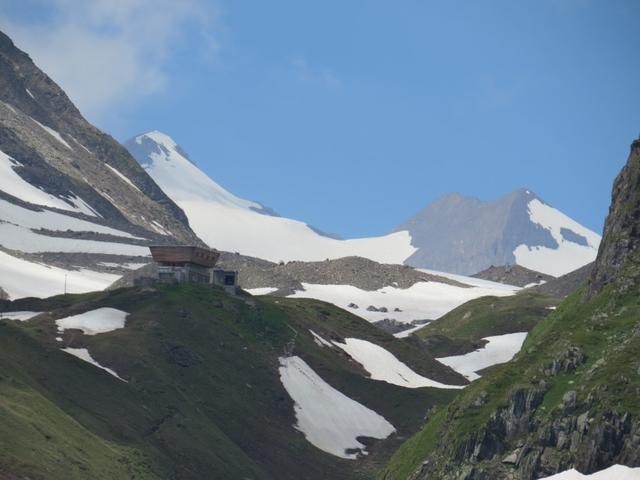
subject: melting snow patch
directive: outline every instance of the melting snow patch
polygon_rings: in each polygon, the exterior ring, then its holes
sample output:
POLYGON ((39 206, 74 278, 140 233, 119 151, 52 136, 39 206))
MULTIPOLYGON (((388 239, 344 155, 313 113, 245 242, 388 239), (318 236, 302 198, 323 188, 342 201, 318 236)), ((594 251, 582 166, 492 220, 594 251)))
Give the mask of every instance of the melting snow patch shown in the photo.
POLYGON ((71 150, 73 150, 71 146, 63 139, 59 132, 45 125, 44 125, 31 117, 30 118, 44 130, 61 144, 65 146, 67 148, 71 150))
POLYGON ((122 378, 113 370, 103 366, 98 363, 90 354, 86 348, 64 348, 63 351, 72 355, 78 358, 99 368, 104 370, 113 376, 124 382, 128 382, 122 378))
POLYGON ((336 456, 347 459, 356 459, 359 454, 367 454, 365 445, 358 441, 357 437, 367 437, 383 439, 395 432, 395 428, 383 417, 372 410, 353 400, 329 385, 320 377, 298 356, 280 358, 280 379, 285 389, 295 403, 294 409, 297 421, 296 428, 303 433, 308 441, 319 449, 336 456))
POLYGON ((16 311, 14 312, 0 312, 0 319, 7 319, 19 321, 27 321, 43 312, 21 311, 16 311))
POLYGON ((270 287, 262 287, 258 288, 248 289, 246 291, 252 295, 255 296, 266 295, 274 292, 278 290, 278 288, 270 287))
POLYGON ((395 357, 392 353, 377 345, 364 340, 353 338, 346 338, 345 343, 331 342, 336 346, 342 349, 347 353, 369 373, 372 379, 382 381, 403 387, 412 388, 429 387, 451 389, 460 389, 465 387, 458 385, 448 385, 429 379, 418 374, 411 369, 395 357))
POLYGON ((66 329, 80 329, 87 335, 93 335, 113 331, 124 327, 126 318, 129 314, 123 311, 108 307, 105 307, 72 316, 56 320, 60 332, 66 329))
POLYGON ((330 347, 330 349, 333 345, 322 337, 314 332, 313 330, 309 330, 309 331, 312 335, 316 344, 321 347, 326 346, 330 347))
POLYGON ((475 380, 481 377, 476 372, 488 367, 498 364, 507 362, 511 360, 515 354, 519 352, 528 332, 515 333, 483 338, 489 342, 481 349, 462 355, 439 358, 437 360, 460 373, 470 380, 475 380))
POLYGON ((113 173, 130 186, 136 190, 140 192, 139 188, 128 178, 116 169, 110 165, 105 163, 104 165, 110 169, 113 173))
POLYGON ((547 480, 580 480, 584 479, 597 480, 640 480, 640 468, 632 468, 621 465, 614 465, 606 469, 587 475, 585 475, 573 469, 547 477, 543 478, 547 480))

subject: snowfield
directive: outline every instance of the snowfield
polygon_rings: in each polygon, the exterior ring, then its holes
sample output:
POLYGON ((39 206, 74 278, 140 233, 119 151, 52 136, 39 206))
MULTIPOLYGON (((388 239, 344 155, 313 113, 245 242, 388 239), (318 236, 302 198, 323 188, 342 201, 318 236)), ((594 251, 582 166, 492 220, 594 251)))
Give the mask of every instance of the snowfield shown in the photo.
POLYGON ((0 319, 6 319, 18 321, 27 321, 43 312, 21 311, 16 311, 14 312, 0 312, 0 319))
POLYGON ((117 280, 121 276, 117 275, 97 272, 84 269, 76 270, 67 270, 21 259, 0 251, 0 285, 9 295, 12 300, 25 297, 39 297, 43 298, 64 293, 66 284, 66 293, 83 293, 102 290, 117 280))
POLYGON ((558 210, 545 204, 538 199, 534 199, 527 205, 531 221, 548 230, 559 245, 557 249, 539 246, 531 248, 524 245, 518 246, 514 251, 516 263, 529 269, 558 277, 575 270, 595 260, 601 239, 599 235, 582 226, 558 210), (569 230, 585 240, 587 244, 583 245, 565 238, 561 229, 569 230))
POLYGON ((481 377, 476 372, 488 367, 510 361, 520 350, 528 332, 521 332, 496 336, 484 337, 488 342, 484 347, 478 350, 462 355, 439 358, 435 359, 450 367, 470 380, 475 380, 481 377))
POLYGON ((346 310, 368 321, 373 322, 388 318, 407 323, 413 320, 434 320, 466 302, 473 299, 488 295, 501 296, 513 295, 519 289, 515 287, 505 288, 504 284, 497 288, 489 285, 466 288, 435 282, 418 282, 407 289, 403 289, 389 286, 375 291, 366 291, 350 285, 323 285, 303 283, 304 291, 297 291, 289 298, 311 298, 328 302, 346 310), (373 306, 377 308, 386 307, 388 312, 367 311, 368 306, 373 306), (347 307, 352 303, 358 305, 358 309, 347 307), (400 312, 393 311, 398 307, 400 312))
POLYGON ((573 469, 547 477, 543 478, 547 480, 580 480, 584 479, 597 480, 640 480, 640 468, 632 468, 621 465, 614 465, 606 469, 587 475, 585 475, 573 469))
POLYGON ((382 347, 367 341, 354 338, 345 338, 345 343, 335 342, 331 342, 336 346, 342 349, 354 360, 363 366, 372 379, 382 381, 403 387, 410 388, 430 387, 448 389, 460 389, 465 387, 458 385, 448 385, 429 379, 418 374, 396 358, 393 354, 382 347))
POLYGON ((85 335, 94 335, 108 332, 124 328, 128 313, 120 310, 108 307, 104 307, 80 314, 56 320, 59 331, 62 332, 67 329, 81 329, 85 335))
POLYGON ((65 352, 70 354, 107 372, 113 376, 124 382, 128 382, 122 378, 113 370, 108 368, 101 365, 90 355, 89 351, 85 348, 69 348, 71 347, 62 349, 65 352))
POLYGON ((319 449, 336 456, 347 459, 355 459, 361 454, 367 455, 366 446, 357 440, 358 437, 370 437, 382 440, 395 432, 395 428, 385 419, 374 411, 351 399, 329 385, 320 377, 298 356, 281 357, 279 372, 281 381, 285 389, 295 403, 294 407, 297 421, 295 427, 303 433, 308 441, 319 449))
POLYGON ((145 158, 140 158, 140 154, 130 147, 132 153, 166 194, 184 210, 194 231, 210 246, 221 250, 240 253, 276 262, 293 260, 314 261, 357 255, 383 263, 401 263, 417 250, 411 244, 411 238, 407 231, 398 232, 380 237, 343 240, 334 239, 319 234, 303 222, 259 212, 264 208, 258 203, 245 200, 233 195, 211 179, 184 156, 175 142, 168 136, 160 132, 154 131, 137 137, 133 140, 134 146, 154 142, 158 147, 145 158), (211 223, 210 218, 215 218, 217 222, 211 223))

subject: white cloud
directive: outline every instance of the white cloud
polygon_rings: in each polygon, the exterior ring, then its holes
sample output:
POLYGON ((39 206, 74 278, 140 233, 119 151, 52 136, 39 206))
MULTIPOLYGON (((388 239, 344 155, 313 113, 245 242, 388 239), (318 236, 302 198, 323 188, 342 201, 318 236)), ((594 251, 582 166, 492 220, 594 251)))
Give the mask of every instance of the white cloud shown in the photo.
POLYGON ((26 51, 40 67, 62 87, 85 115, 95 121, 124 106, 134 104, 146 97, 163 91, 169 83, 167 66, 177 46, 190 34, 197 34, 196 54, 215 55, 217 48, 213 33, 216 19, 215 12, 207 0, 79 0, 38 0, 39 5, 51 13, 45 20, 35 23, 29 19, 0 16, 0 26, 14 41, 18 47, 26 51))
POLYGON ((325 67, 321 68, 312 67, 304 57, 297 56, 292 59, 291 64, 295 74, 299 80, 309 83, 321 85, 330 88, 338 89, 342 87, 342 82, 338 76, 330 69, 325 67))

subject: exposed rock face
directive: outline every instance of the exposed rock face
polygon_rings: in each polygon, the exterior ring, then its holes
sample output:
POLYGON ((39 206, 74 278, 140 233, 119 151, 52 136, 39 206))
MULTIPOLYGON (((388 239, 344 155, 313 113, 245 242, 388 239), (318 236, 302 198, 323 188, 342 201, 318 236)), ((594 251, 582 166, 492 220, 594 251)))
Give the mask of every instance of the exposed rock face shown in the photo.
POLYGON ((487 269, 471 276, 478 278, 515 286, 524 287, 528 285, 535 284, 542 282, 547 282, 554 279, 554 277, 528 269, 519 265, 492 266, 487 269))
POLYGON ((15 47, 10 38, 0 32, 0 150, 17 162, 12 169, 28 183, 66 202, 74 198, 79 198, 107 222, 122 229, 131 224, 153 233, 165 233, 183 242, 200 242, 189 228, 186 216, 164 193, 119 143, 87 122, 62 90, 44 73, 36 67, 28 55, 15 47))
POLYGON ((9 299, 9 295, 6 292, 1 286, 0 289, 0 300, 7 300, 9 299))
MULTIPOLYGON (((640 138, 632 143, 628 162, 615 180, 612 193, 612 201, 605 225, 603 240, 600 246, 598 255, 585 298, 591 298, 614 279, 628 258, 636 252, 640 241, 640 138)), ((637 268, 634 274, 638 275, 637 268)))

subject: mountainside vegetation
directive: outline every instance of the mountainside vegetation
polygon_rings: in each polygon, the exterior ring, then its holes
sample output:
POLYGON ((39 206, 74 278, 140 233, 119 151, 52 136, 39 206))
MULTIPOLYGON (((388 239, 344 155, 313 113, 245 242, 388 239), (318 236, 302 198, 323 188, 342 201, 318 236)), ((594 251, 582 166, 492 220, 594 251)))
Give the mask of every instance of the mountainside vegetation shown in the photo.
POLYGON ((414 433, 426 408, 450 401, 456 390, 426 388, 410 389, 370 379, 366 371, 338 348, 319 346, 309 330, 335 342, 351 336, 381 345, 418 373, 443 382, 464 384, 466 379, 424 354, 419 348, 388 335, 363 320, 333 306, 317 301, 229 295, 217 288, 192 285, 155 286, 67 296, 1 302, 0 311, 44 312, 28 321, 0 320, 0 478, 67 479, 173 478, 177 479, 228 478, 279 479, 366 478, 408 434, 414 433), (370 454, 357 460, 346 460, 325 453, 311 445, 295 427, 294 404, 279 380, 279 357, 299 355, 332 387, 383 416, 398 430, 386 441, 364 440, 370 454), (58 330, 54 320, 108 306, 129 313, 125 327, 92 336, 75 329, 58 330), (62 350, 86 348, 96 362, 118 374, 119 378, 62 350))
POLYGON ((612 203, 599 255, 589 281, 534 327, 520 352, 512 362, 494 368, 492 373, 471 384, 449 406, 432 409, 422 430, 403 445, 376 477, 382 479, 534 479, 572 468, 589 474, 616 463, 632 466, 640 466, 640 362, 640 256, 637 247, 640 236, 640 141, 635 141, 628 162, 614 184, 612 203))

